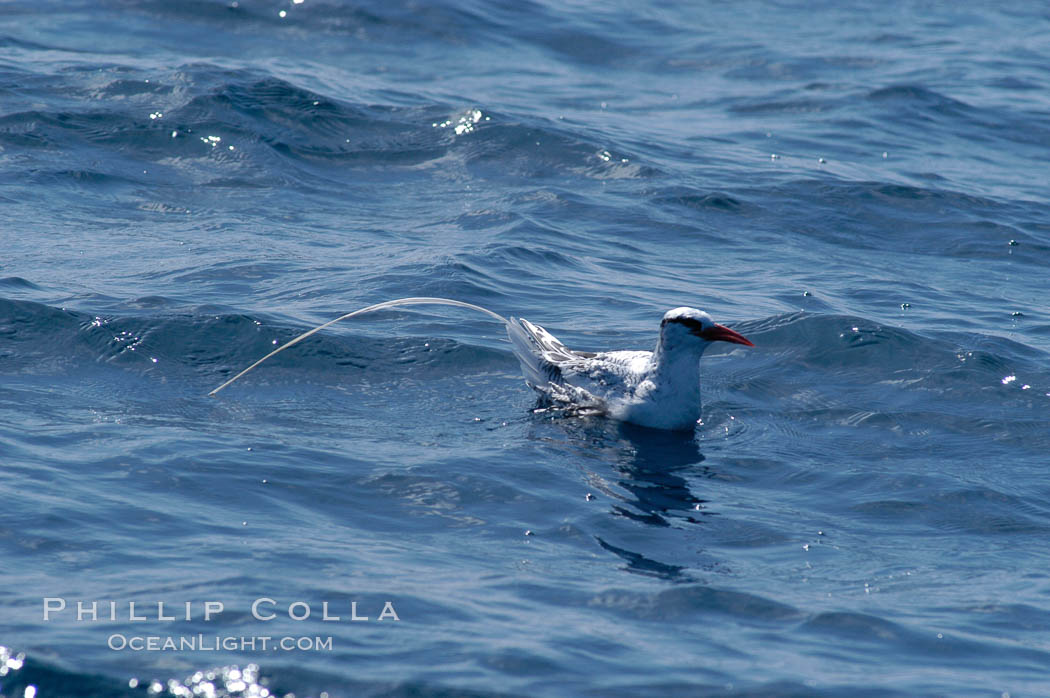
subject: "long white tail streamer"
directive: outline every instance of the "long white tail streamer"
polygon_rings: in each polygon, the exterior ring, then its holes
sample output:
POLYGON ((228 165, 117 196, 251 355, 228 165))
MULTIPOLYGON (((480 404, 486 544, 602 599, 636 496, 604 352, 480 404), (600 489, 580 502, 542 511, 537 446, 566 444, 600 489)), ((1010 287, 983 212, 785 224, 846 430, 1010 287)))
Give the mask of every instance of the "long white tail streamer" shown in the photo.
POLYGON ((369 306, 343 315, 310 330, 300 335, 267 354, 210 392, 207 396, 213 396, 273 356, 307 338, 315 333, 343 320, 366 313, 392 307, 406 305, 445 305, 461 307, 478 311, 493 317, 508 326, 509 321, 501 315, 480 306, 456 300, 433 297, 412 297, 392 300, 369 306))

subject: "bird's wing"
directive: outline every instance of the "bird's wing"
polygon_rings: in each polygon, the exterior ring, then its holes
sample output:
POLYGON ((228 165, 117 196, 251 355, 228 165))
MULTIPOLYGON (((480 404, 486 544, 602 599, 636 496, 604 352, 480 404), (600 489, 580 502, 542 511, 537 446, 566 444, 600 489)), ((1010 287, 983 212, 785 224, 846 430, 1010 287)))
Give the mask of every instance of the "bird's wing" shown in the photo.
POLYGON ((548 383, 559 384, 563 382, 565 370, 574 371, 582 367, 582 362, 586 361, 586 354, 570 351, 565 345, 543 328, 524 319, 512 317, 507 325, 508 335, 512 343, 515 354, 520 362, 527 381, 535 387, 541 387, 548 383))
POLYGON ((625 351, 594 353, 573 351, 544 329, 524 319, 511 318, 507 326, 509 336, 528 383, 537 389, 562 402, 604 404, 610 396, 621 396, 634 388, 639 363, 648 359, 649 352, 625 351))

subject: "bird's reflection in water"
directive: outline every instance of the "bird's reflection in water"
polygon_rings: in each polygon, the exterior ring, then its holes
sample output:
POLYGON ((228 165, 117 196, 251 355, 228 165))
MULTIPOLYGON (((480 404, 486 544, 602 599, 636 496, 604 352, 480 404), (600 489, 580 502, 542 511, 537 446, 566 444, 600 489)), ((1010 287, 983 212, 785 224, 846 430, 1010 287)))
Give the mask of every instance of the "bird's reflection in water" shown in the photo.
MULTIPOLYGON (((667 528, 701 522, 704 517, 712 514, 705 509, 705 500, 693 493, 687 479, 710 474, 693 432, 678 432, 651 429, 600 418, 543 420, 579 451, 583 463, 600 459, 605 474, 584 465, 587 479, 613 500, 609 511, 614 515, 653 526, 667 528)), ((629 572, 676 581, 690 581, 687 568, 657 561, 645 555, 608 542, 602 535, 595 534, 595 539, 601 547, 623 559, 629 572)))
POLYGON ((607 473, 599 473, 587 468, 588 479, 619 502, 613 506, 614 513, 648 524, 665 527, 673 525, 672 519, 693 523, 710 513, 704 510, 705 500, 694 495, 683 475, 695 478, 711 475, 693 432, 656 430, 598 417, 568 417, 537 420, 534 436, 543 440, 562 441, 580 455, 581 465, 598 459, 603 465, 602 470, 612 466, 618 476, 612 483, 607 473))
POLYGON ((707 470, 702 464, 704 457, 700 452, 693 433, 655 430, 622 423, 613 423, 621 456, 613 465, 622 476, 617 482, 620 488, 634 496, 634 500, 625 502, 631 506, 617 504, 613 506, 613 513, 654 525, 671 526, 670 517, 693 523, 707 513, 703 506, 706 501, 693 494, 686 479, 680 476, 679 472, 695 475, 701 469, 707 470))

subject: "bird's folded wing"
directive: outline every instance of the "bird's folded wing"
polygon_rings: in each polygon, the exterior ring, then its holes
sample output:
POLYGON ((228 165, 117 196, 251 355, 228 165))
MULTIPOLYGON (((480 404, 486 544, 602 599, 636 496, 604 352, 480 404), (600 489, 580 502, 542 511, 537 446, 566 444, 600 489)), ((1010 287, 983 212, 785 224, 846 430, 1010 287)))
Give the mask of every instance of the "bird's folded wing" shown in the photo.
POLYGON ((521 363, 526 379, 535 386, 540 387, 548 383, 559 384, 563 382, 566 372, 573 373, 584 370, 586 361, 584 356, 570 350, 556 338, 543 328, 526 320, 512 317, 507 326, 508 335, 512 343, 516 355, 521 363))
POLYGON ((524 372, 527 381, 536 388, 544 390, 546 386, 559 386, 570 385, 583 390, 595 399, 605 399, 611 395, 622 395, 632 389, 637 381, 635 364, 649 356, 649 352, 629 351, 603 352, 598 354, 571 350, 543 328, 524 319, 511 318, 507 326, 509 335, 524 372))

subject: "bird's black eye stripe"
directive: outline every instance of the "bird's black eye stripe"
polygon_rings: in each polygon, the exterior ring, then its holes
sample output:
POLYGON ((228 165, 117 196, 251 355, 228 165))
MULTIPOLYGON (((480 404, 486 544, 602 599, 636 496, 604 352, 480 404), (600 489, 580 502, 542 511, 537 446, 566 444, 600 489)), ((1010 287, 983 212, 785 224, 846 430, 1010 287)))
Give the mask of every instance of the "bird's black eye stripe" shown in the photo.
POLYGON ((684 325, 692 331, 698 333, 703 330, 703 326, 700 321, 692 318, 670 318, 662 321, 661 326, 665 326, 668 322, 672 322, 684 325))

